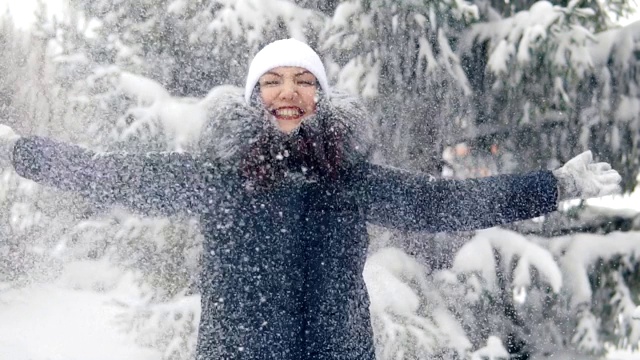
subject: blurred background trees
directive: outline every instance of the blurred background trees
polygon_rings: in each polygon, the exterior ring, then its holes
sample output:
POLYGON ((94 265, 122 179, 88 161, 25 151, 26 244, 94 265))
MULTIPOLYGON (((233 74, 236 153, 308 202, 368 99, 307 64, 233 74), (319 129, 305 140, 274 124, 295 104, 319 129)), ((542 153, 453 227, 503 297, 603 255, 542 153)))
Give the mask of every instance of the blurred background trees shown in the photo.
MULTIPOLYGON (((121 0, 70 0, 69 10, 62 22, 46 17, 43 3, 30 34, 15 29, 9 16, 0 23, 0 102, 5 122, 25 135, 46 135, 101 151, 125 150, 133 152, 190 150, 204 120, 198 110, 219 84, 243 85, 249 60, 263 45, 285 36, 305 40, 322 55, 333 85, 364 98, 377 139, 376 161, 445 178, 458 178, 554 168, 585 149, 593 149, 596 159, 610 162, 623 176, 626 193, 636 187, 640 158, 640 24, 616 25, 618 17, 628 15, 634 4, 625 0, 608 2, 584 1, 345 0, 341 1, 289 0, 121 0)), ((365 275, 370 292, 380 359, 471 358, 508 351, 514 360, 577 354, 600 357, 608 346, 638 345, 640 326, 631 320, 631 310, 638 301, 639 215, 596 210, 584 205, 543 218, 477 233, 443 234, 404 234, 385 229, 371 229, 371 257, 365 275), (401 302, 393 301, 396 293, 406 294, 401 302)), ((147 219, 120 209, 107 209, 74 196, 38 186, 6 170, 2 175, 0 225, 0 277, 13 286, 55 278, 70 261, 105 260, 117 271, 132 273, 145 296, 123 306, 122 329, 135 335, 141 343, 162 349, 165 359, 187 359, 192 352, 199 313, 197 275, 201 237, 194 219, 147 219)))

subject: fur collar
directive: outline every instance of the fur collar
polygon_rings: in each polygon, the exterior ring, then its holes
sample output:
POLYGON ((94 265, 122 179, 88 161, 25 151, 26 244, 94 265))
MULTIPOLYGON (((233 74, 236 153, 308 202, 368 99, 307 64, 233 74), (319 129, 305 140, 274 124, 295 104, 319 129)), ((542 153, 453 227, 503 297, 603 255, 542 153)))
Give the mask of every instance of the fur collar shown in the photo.
POLYGON ((335 90, 329 98, 321 98, 318 103, 318 110, 315 115, 305 119, 299 128, 290 134, 280 132, 262 107, 246 105, 241 88, 225 86, 215 89, 207 98, 207 122, 198 147, 203 154, 217 162, 239 168, 251 161, 255 162, 263 158, 266 153, 273 155, 273 160, 266 160, 265 167, 274 166, 274 162, 295 154, 298 150, 297 145, 292 148, 290 144, 307 144, 307 151, 313 154, 307 156, 318 159, 340 169, 349 168, 369 159, 372 146, 373 133, 370 124, 370 120, 362 103, 357 98, 335 90), (269 148, 262 152, 253 150, 258 147, 264 147, 265 143, 269 148))

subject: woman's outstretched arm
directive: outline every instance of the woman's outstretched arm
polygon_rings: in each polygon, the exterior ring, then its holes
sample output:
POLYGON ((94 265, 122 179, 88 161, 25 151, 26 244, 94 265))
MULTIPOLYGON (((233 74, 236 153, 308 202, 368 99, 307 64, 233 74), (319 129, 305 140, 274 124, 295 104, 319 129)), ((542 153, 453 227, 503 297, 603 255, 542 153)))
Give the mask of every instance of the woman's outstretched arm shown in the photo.
POLYGON ((621 176, 606 162, 594 163, 592 153, 588 150, 571 159, 561 167, 552 171, 540 171, 517 175, 501 175, 477 179, 431 181, 427 176, 396 169, 364 163, 359 178, 362 184, 361 193, 366 205, 369 220, 380 225, 396 227, 411 230, 436 232, 445 231, 459 231, 479 229, 536 217, 556 210, 558 201, 573 198, 588 198, 614 194, 620 191, 621 176))
POLYGON ((368 220, 379 225, 413 231, 441 232, 446 231, 464 231, 485 228, 539 216, 557 210, 557 181, 551 171, 541 171, 520 175, 502 175, 478 179, 458 180, 430 180, 428 176, 377 165, 366 164, 361 173, 362 177, 361 192, 367 210, 368 220))
POLYGON ((62 143, 41 137, 20 137, 15 143, 12 155, 13 166, 18 174, 39 183, 78 193, 97 203, 106 204, 120 204, 145 214, 170 215, 178 213, 199 212, 212 188, 215 172, 212 165, 190 154, 178 153, 125 154, 115 153, 99 154, 81 147, 62 143))

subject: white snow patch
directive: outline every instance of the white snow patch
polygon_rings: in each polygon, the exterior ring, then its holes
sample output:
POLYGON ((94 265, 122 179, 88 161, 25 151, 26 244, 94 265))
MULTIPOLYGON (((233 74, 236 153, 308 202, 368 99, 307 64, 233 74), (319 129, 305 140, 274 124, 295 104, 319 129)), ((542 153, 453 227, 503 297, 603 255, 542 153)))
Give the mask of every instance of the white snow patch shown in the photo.
POLYGON ((2 359, 21 360, 159 360, 162 356, 158 352, 138 346, 125 334, 118 331, 113 322, 114 317, 121 311, 117 306, 111 304, 113 294, 104 294, 88 291, 66 289, 50 284, 48 285, 33 285, 27 288, 6 290, 0 293, 0 351, 2 359))
POLYGON ((558 265, 549 251, 533 243, 523 236, 515 232, 498 228, 492 228, 479 231, 475 237, 461 248, 455 258, 452 270, 456 272, 465 273, 479 272, 486 283, 491 287, 496 286, 496 265, 493 254, 494 249, 498 250, 504 257, 503 267, 508 270, 512 261, 518 258, 518 262, 513 271, 513 285, 516 290, 526 289, 530 284, 531 277, 530 268, 535 267, 542 277, 546 279, 554 292, 558 293, 563 284, 562 274, 558 265))

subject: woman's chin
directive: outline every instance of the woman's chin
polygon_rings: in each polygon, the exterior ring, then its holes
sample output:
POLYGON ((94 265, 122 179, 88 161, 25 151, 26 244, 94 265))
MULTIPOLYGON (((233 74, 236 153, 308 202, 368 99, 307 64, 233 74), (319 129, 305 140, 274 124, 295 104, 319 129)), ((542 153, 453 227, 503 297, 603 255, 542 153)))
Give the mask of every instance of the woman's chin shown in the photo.
POLYGON ((285 119, 276 119, 277 124, 279 129, 284 133, 288 134, 292 132, 297 129, 300 125, 302 121, 302 119, 296 119, 292 120, 288 119, 284 120, 285 119))

